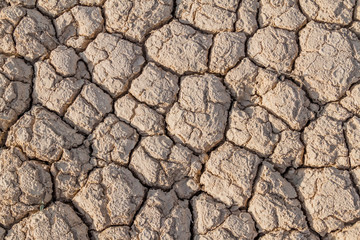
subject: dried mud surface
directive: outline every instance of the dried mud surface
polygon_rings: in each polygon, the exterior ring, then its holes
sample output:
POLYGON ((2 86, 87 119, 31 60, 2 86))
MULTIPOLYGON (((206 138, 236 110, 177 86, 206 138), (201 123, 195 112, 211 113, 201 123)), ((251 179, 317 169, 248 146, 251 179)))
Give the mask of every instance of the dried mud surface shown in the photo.
POLYGON ((0 239, 11 240, 133 240, 236 240, 357 240, 360 232, 360 0, 67 0, 0 0, 0 239))

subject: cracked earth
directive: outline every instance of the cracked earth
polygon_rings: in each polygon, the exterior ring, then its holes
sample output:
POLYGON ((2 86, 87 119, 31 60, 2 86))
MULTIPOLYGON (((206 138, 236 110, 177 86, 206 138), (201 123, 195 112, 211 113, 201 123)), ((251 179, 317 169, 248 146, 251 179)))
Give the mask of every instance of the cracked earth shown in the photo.
POLYGON ((131 240, 188 240, 303 240, 360 240, 360 0, 66 0, 0 0, 0 240, 131 240))

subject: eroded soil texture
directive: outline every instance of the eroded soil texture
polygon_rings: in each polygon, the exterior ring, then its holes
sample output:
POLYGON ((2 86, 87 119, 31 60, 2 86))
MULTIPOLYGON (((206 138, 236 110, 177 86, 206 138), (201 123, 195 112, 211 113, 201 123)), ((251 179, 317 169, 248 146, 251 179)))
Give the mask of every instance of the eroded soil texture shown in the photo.
POLYGON ((360 240, 360 0, 0 0, 0 239, 11 240, 298 240, 360 240))

